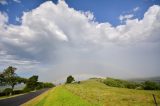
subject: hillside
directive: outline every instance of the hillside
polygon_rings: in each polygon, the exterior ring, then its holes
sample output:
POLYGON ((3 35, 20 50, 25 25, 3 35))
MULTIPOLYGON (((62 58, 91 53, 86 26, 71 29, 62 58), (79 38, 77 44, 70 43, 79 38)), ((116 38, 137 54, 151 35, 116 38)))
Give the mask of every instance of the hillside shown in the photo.
POLYGON ((58 86, 48 91, 43 94, 24 104, 22 106, 67 106, 129 106, 127 105, 134 106, 154 106, 154 103, 152 95, 153 93, 154 95, 155 93, 158 104, 160 104, 160 91, 152 91, 138 90, 123 88, 110 87, 100 82, 95 79, 92 79, 81 82, 80 84, 74 83, 75 84, 70 84, 58 86))

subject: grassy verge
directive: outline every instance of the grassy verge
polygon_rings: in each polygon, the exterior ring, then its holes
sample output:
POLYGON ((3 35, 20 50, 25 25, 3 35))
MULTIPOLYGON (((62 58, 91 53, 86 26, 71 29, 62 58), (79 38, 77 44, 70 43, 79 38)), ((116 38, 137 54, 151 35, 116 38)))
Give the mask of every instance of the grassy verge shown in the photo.
POLYGON ((79 96, 75 95, 66 89, 65 90, 64 86, 59 86, 57 87, 52 89, 46 92, 39 96, 24 104, 21 106, 95 106, 86 101, 80 98, 79 96))

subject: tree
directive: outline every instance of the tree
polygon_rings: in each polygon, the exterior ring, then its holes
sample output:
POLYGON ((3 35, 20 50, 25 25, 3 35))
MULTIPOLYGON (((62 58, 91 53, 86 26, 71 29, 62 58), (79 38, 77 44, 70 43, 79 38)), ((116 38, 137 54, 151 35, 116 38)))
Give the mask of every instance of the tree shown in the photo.
POLYGON ((34 75, 28 79, 26 85, 25 89, 29 90, 27 91, 35 90, 38 85, 38 76, 36 75, 34 75))
POLYGON ((52 83, 47 82, 43 83, 44 87, 45 88, 49 88, 54 87, 56 86, 52 83))
POLYGON ((0 85, 10 85, 12 90, 12 92, 13 92, 15 85, 23 82, 24 84, 26 81, 26 79, 24 78, 22 78, 18 76, 17 75, 15 72, 17 69, 17 68, 10 66, 8 68, 4 69, 5 70, 1 73, 0 74, 0 85))
POLYGON ((72 83, 74 80, 75 82, 74 77, 72 77, 71 75, 67 77, 66 83, 72 83))
POLYGON ((38 82, 36 89, 51 88, 56 86, 52 83, 46 82, 38 82))
MULTIPOLYGON (((19 77, 18 77, 16 73, 15 74, 16 68, 15 67, 9 66, 8 68, 4 70, 1 76, 4 76, 3 77, 3 82, 4 80, 5 85, 10 85, 13 92, 14 86, 17 84, 22 82, 17 81, 21 78, 19 77)), ((2 78, 2 77, 1 77, 1 78, 2 78)))
POLYGON ((0 86, 4 86, 5 84, 5 79, 3 73, 0 73, 0 86))

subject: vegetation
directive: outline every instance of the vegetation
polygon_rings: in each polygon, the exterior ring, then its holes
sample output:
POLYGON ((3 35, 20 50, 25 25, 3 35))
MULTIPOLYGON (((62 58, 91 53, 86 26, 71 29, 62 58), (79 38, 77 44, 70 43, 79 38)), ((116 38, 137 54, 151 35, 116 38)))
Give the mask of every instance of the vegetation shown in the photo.
POLYGON ((135 89, 141 86, 141 84, 134 82, 128 81, 117 79, 109 78, 107 78, 103 81, 106 85, 114 87, 126 88, 135 89))
POLYGON ((79 84, 77 83, 67 84, 59 86, 56 87, 50 90, 39 96, 28 102, 21 106, 24 106, 69 106, 117 106, 117 104, 120 106, 129 106, 127 105, 134 106, 152 106, 154 105, 154 101, 152 95, 153 94, 155 94, 158 104, 160 104, 160 91, 140 90, 131 89, 123 88, 111 87, 106 85, 98 79, 92 79, 85 81, 81 81, 81 83, 79 84))
POLYGON ((36 90, 36 88, 38 85, 38 76, 34 75, 28 79, 26 85, 27 86, 23 89, 26 91, 29 91, 36 90))
POLYGON ((66 83, 72 83, 74 80, 75 82, 74 77, 72 77, 71 75, 67 77, 66 83))
POLYGON ((56 86, 52 83, 46 82, 44 82, 46 83, 42 82, 38 82, 38 86, 36 87, 37 91, 38 89, 47 88, 51 88, 56 86))
POLYGON ((107 78, 103 80, 103 83, 109 86, 122 88, 137 89, 152 90, 160 90, 160 84, 156 83, 157 82, 146 81, 143 83, 139 83, 130 81, 115 79, 111 78, 107 78))
POLYGON ((13 92, 11 88, 6 88, 3 92, 6 94, 4 95, 9 95, 13 92))
MULTIPOLYGON (((0 83, 1 87, 3 85, 10 85, 11 87, 11 92, 12 90, 11 94, 13 92, 14 86, 20 83, 25 83, 26 79, 25 81, 25 78, 20 78, 22 77, 17 76, 16 72, 15 74, 16 68, 15 67, 9 66, 8 68, 3 71, 0 75, 0 79, 1 85, 0 83)), ((7 91, 9 90, 7 89, 6 89, 7 91)), ((6 92, 5 89, 4 92, 6 92)))
POLYGON ((143 88, 146 90, 160 90, 160 84, 159 84, 155 82, 147 81, 143 83, 143 88))
POLYGON ((1 74, 0 72, 0 86, 9 86, 7 85, 11 86, 11 88, 7 88, 2 91, 4 92, 0 92, 0 96, 6 96, 12 94, 18 94, 28 92, 34 90, 45 88, 50 88, 55 86, 54 84, 50 83, 48 83, 38 82, 38 76, 36 75, 34 75, 28 79, 24 78, 18 76, 15 72, 17 69, 17 68, 10 66, 9 67, 5 69, 1 74), (15 90, 14 92, 14 89, 15 85, 19 84, 22 83, 26 84, 25 88, 22 90, 15 90))
POLYGON ((42 82, 38 82, 38 76, 34 75, 28 79, 26 85, 24 89, 24 92, 30 92, 28 91, 36 90, 44 88, 50 88, 56 86, 54 84, 46 82, 47 83, 42 82))
POLYGON ((59 86, 57 87, 56 87, 53 89, 46 92, 39 96, 24 104, 21 106, 95 106, 86 101, 80 98, 79 96, 75 95, 66 89, 65 88, 64 86, 59 86))

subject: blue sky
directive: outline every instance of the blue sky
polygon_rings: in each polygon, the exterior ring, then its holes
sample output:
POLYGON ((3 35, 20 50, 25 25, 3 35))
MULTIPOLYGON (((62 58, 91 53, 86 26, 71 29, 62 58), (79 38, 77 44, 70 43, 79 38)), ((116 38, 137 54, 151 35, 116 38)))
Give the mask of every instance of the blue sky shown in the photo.
POLYGON ((159 35, 160 31, 160 0, 65 0, 54 1, 42 0, 0 0, 0 72, 8 66, 13 66, 18 67, 17 74, 28 78, 34 74, 39 76, 41 81, 50 81, 61 80, 65 78, 69 75, 73 75, 82 79, 88 77, 104 77, 129 78, 140 78, 145 77, 160 76, 160 37, 159 35))
MULTIPOLYGON (((91 11, 94 15, 96 19, 96 21, 101 22, 110 22, 114 27, 122 23, 119 20, 119 16, 125 14, 134 14, 134 18, 142 19, 145 12, 150 6, 155 5, 160 5, 160 0, 122 0, 124 1, 118 0, 100 0, 102 1, 96 0, 66 0, 66 3, 71 7, 77 10, 86 11, 91 11), (134 12, 133 9, 136 8, 136 7, 140 8, 138 10, 134 12)), ((18 3, 13 0, 6 0, 8 4, 4 5, 0 4, 0 11, 5 12, 8 14, 9 18, 9 23, 12 24, 20 24, 20 23, 16 21, 16 17, 20 17, 24 14, 22 13, 33 9, 37 7, 41 4, 47 0, 18 0, 21 2, 19 3, 18 3)), ((51 0, 55 3, 59 2, 56 0, 55 0, 51 0)))

